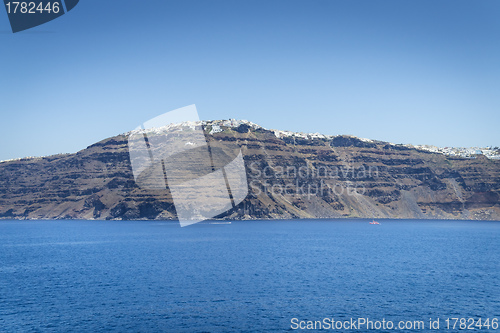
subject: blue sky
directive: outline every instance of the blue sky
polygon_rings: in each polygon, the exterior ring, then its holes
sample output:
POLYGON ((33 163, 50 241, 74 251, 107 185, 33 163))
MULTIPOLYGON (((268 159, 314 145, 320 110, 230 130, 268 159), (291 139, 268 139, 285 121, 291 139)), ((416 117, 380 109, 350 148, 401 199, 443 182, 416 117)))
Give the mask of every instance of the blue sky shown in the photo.
POLYGON ((195 103, 202 119, 246 119, 268 128, 329 134, 349 134, 398 143, 431 144, 442 146, 500 146, 499 128, 500 120, 500 1, 469 1, 399 1, 315 0, 293 1, 189 1, 124 1, 81 0, 78 6, 66 15, 34 29, 12 35, 5 10, 0 9, 0 113, 2 121, 0 160, 33 155, 37 156, 65 152, 75 152, 101 139, 131 130, 145 121, 165 112, 195 103))

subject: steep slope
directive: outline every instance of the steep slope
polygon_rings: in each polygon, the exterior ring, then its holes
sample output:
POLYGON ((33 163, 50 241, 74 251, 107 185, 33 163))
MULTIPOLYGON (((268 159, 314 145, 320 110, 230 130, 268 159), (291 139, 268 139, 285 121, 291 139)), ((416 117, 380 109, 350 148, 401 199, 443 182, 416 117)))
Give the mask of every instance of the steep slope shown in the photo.
MULTIPOLYGON (((474 158, 453 157, 404 146, 346 136, 307 135, 270 131, 250 123, 203 122, 207 140, 213 144, 240 144, 243 153, 249 185, 249 195, 241 204, 219 217, 229 219, 264 219, 366 217, 500 220, 500 161, 479 155, 474 158)), ((176 219, 176 214, 169 189, 153 191, 139 188, 135 183, 128 154, 127 135, 124 134, 101 141, 75 154, 59 155, 10 161, 0 163, 0 218, 11 219, 176 219)))

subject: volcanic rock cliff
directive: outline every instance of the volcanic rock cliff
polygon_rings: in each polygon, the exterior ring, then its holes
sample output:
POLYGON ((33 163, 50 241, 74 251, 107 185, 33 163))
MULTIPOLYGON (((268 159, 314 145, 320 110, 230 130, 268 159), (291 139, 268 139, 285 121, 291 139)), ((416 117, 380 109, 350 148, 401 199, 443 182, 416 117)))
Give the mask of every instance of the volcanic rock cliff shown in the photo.
MULTIPOLYGON (((304 135, 267 130, 250 123, 224 123, 204 122, 199 125, 203 127, 208 142, 226 143, 241 145, 247 174, 249 194, 244 201, 218 218, 225 219, 347 218, 354 217, 379 218, 415 218, 500 220, 500 160, 489 159, 481 155, 471 158, 453 157, 405 146, 347 136, 304 135)), ((0 218, 9 219, 176 219, 176 212, 169 189, 153 191, 140 188, 134 180, 128 150, 128 136, 124 134, 100 141, 77 153, 37 158, 28 158, 0 163, 0 218)))

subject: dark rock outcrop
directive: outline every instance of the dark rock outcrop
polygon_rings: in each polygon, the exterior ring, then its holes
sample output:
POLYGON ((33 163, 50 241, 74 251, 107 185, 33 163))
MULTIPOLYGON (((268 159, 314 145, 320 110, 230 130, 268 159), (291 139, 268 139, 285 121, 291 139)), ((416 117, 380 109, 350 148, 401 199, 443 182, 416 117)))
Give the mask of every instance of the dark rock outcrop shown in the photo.
MULTIPOLYGON (((338 136, 331 139, 324 139, 287 136, 279 138, 273 132, 243 124, 236 127, 228 127, 222 132, 206 136, 209 141, 241 145, 247 171, 249 194, 245 200, 234 208, 218 217, 224 219, 333 218, 349 217, 426 218, 500 220, 500 161, 483 158, 457 158, 378 141, 371 142, 348 136, 338 136)), ((30 158, 0 163, 0 218, 7 219, 176 219, 176 213, 169 190, 148 191, 137 186, 134 180, 128 153, 127 136, 120 135, 94 144, 77 153, 39 158, 30 158)))

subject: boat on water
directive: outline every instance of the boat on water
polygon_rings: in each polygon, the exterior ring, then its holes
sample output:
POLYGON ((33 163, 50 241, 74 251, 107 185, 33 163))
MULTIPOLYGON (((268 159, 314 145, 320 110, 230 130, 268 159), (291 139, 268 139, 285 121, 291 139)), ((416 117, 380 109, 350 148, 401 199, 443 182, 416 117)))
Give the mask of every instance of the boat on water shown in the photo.
POLYGON ((380 225, 380 223, 376 221, 372 220, 373 221, 368 223, 370 224, 377 225, 380 225))

